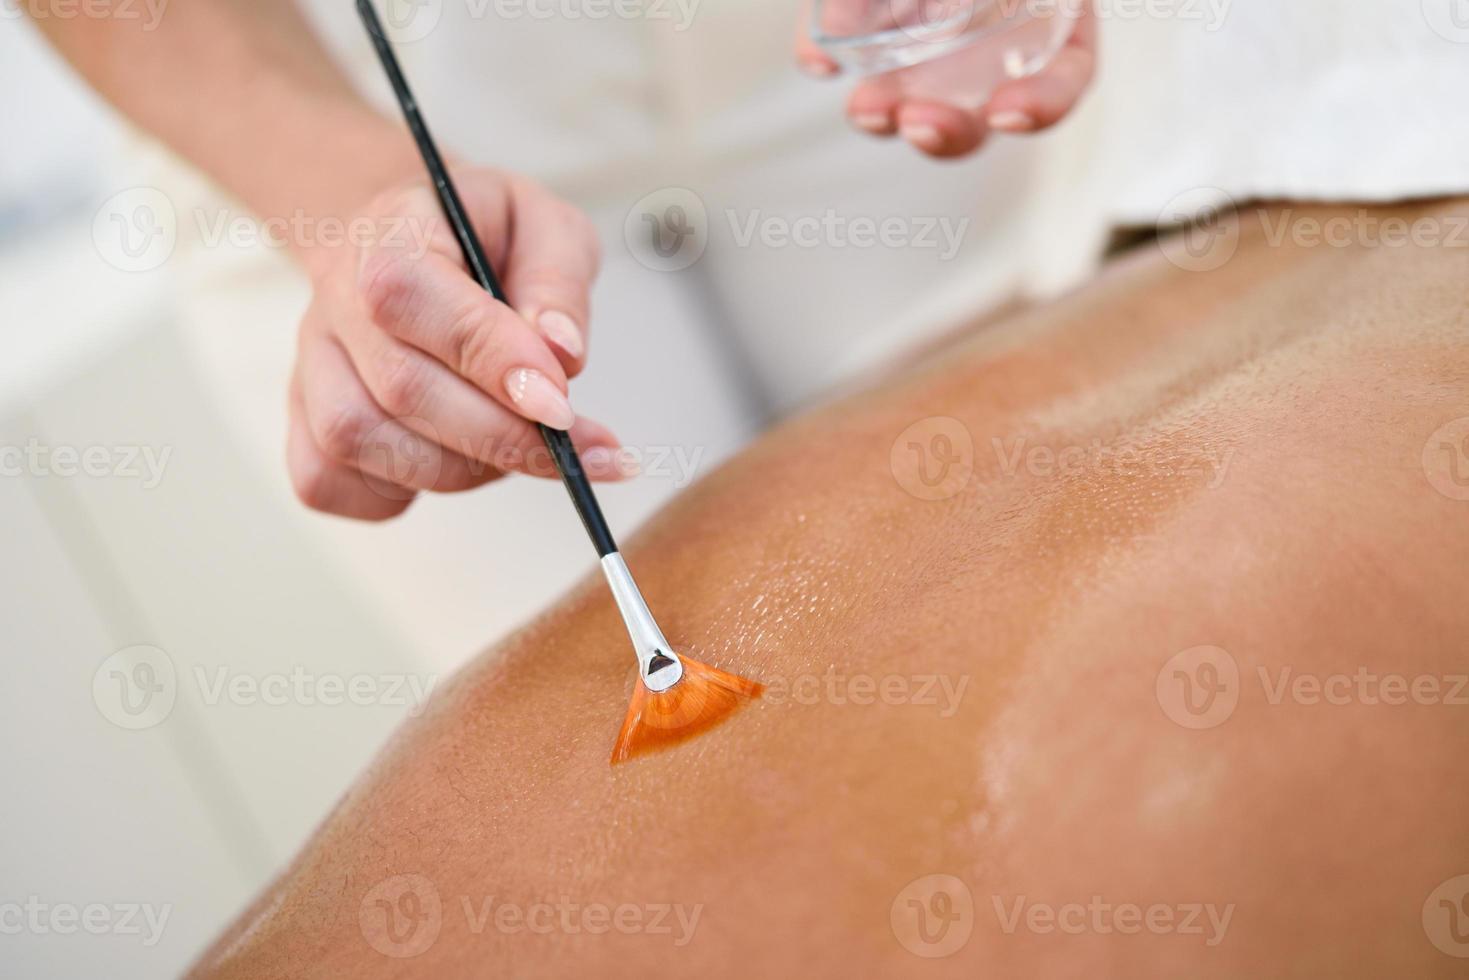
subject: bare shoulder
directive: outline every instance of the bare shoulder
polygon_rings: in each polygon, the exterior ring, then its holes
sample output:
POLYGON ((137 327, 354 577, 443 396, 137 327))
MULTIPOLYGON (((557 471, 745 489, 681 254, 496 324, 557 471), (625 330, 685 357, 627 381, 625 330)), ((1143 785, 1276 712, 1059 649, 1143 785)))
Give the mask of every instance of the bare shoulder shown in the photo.
MULTIPOLYGON (((1469 246, 1312 245, 1291 222, 1360 219, 1358 212, 1274 209, 1245 217, 1229 261, 1195 272, 1157 253, 1125 262, 1079 295, 1007 321, 889 382, 789 423, 680 500, 641 534, 628 555, 672 642, 696 658, 764 681, 768 696, 700 739, 612 770, 607 758, 627 700, 631 662, 612 604, 590 583, 469 669, 387 749, 282 879, 197 968, 200 976, 550 976, 668 970, 705 975, 1069 975, 1083 962, 1123 976, 1153 973, 1351 975, 1449 973, 1464 952, 1469 787, 1456 774, 1469 742, 1469 608, 1460 600, 1469 550, 1469 246)), ((1464 209, 1447 205, 1366 215, 1447 225, 1464 209)))

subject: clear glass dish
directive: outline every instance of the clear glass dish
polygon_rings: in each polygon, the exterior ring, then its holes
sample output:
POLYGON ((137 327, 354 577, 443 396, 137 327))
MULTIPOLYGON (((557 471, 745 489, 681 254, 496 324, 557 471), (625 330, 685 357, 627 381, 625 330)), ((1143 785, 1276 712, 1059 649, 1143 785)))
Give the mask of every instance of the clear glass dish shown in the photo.
POLYGON ((1034 74, 1046 66, 1070 37, 1085 0, 815 0, 810 37, 847 72, 860 76, 882 75, 895 82, 906 96, 974 108, 983 105, 1001 82, 1034 74))

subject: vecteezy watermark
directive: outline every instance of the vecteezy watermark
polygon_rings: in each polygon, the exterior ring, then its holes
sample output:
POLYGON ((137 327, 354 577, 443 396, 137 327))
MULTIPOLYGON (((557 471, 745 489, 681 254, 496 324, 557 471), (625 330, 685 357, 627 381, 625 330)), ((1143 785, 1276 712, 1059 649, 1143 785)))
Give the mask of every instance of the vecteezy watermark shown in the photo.
POLYGON ((1439 493, 1450 500, 1469 501, 1469 416, 1450 421, 1436 431, 1426 442, 1422 455, 1422 465, 1429 483, 1439 493))
POLYGON ((81 19, 132 22, 138 23, 143 31, 152 32, 159 26, 171 0, 0 0, 0 19, 17 19, 25 15, 39 22, 50 20, 64 21, 81 19))
POLYGON ((128 730, 141 730, 155 727, 169 718, 181 693, 191 694, 200 706, 211 707, 226 704, 242 707, 383 707, 406 708, 411 718, 423 712, 436 687, 438 675, 385 672, 374 673, 360 672, 345 673, 313 672, 299 665, 288 671, 243 673, 223 664, 212 668, 196 665, 182 680, 169 654, 154 646, 139 645, 113 653, 93 673, 92 696, 101 714, 110 722, 128 730), (189 693, 187 681, 193 681, 194 690, 189 693))
POLYGON ((1202 272, 1214 271, 1226 265, 1238 251, 1241 235, 1241 226, 1236 202, 1226 191, 1215 187, 1193 188, 1177 195, 1165 204, 1156 222, 1160 229, 1180 229, 1160 238, 1157 245, 1170 262, 1185 271, 1202 272))
POLYGON ((1258 212, 1266 244, 1271 247, 1334 248, 1364 247, 1369 248, 1469 248, 1469 216, 1425 216, 1411 220, 1398 216, 1383 216, 1366 209, 1358 209, 1351 213, 1320 217, 1288 207, 1276 212, 1261 207, 1258 212))
POLYGON ((1031 21, 1050 21, 1059 18, 1071 24, 1090 6, 1097 19, 1128 22, 1147 20, 1198 23, 1206 33, 1218 32, 1224 25, 1233 0, 996 0, 888 0, 888 20, 905 34, 917 41, 932 43, 949 42, 972 30, 990 28, 999 23, 1016 25, 1031 21))
POLYGON ((772 705, 791 704, 810 706, 821 704, 840 706, 914 706, 935 709, 941 718, 951 718, 957 711, 971 679, 968 675, 955 676, 935 673, 893 674, 840 673, 833 665, 821 674, 805 673, 790 677, 776 677, 766 680, 763 700, 772 705))
POLYGON ((973 439, 967 427, 957 419, 945 416, 935 416, 920 420, 907 427, 895 440, 890 451, 890 469, 899 486, 915 498, 926 501, 940 501, 949 499, 964 491, 972 478, 975 460, 973 439))
MULTIPOLYGON (((436 220, 409 215, 340 217, 311 215, 300 208, 288 215, 258 217, 228 208, 194 207, 186 216, 192 223, 193 238, 205 249, 263 247, 273 249, 337 248, 342 246, 391 248, 416 261, 430 250, 436 220)), ((182 225, 178 209, 165 192, 153 187, 136 187, 115 194, 100 206, 93 222, 93 241, 99 255, 111 266, 125 272, 148 272, 162 267, 175 253, 182 225)))
POLYGON ((1469 674, 1406 674, 1393 672, 1381 673, 1361 665, 1351 672, 1313 673, 1298 673, 1288 666, 1270 670, 1262 666, 1255 671, 1267 704, 1275 706, 1287 703, 1304 706, 1328 705, 1401 706, 1407 705, 1469 707, 1469 674))
POLYGON ((931 874, 910 882, 895 897, 890 908, 890 923, 894 936, 903 947, 915 955, 925 958, 943 958, 958 952, 970 939, 975 923, 975 908, 972 894, 963 880, 949 874, 931 874))
POLYGON ((692 941, 704 908, 703 904, 578 902, 564 895, 552 900, 523 903, 498 900, 493 896, 472 897, 460 896, 460 905, 471 933, 477 935, 490 928, 501 934, 562 935, 602 935, 613 932, 625 935, 645 935, 665 938, 674 948, 682 948, 692 941))
POLYGON ((1212 490, 1222 486, 1234 454, 1232 447, 1214 450, 1159 446, 1108 446, 1099 437, 1084 445, 1031 445, 1026 437, 1003 439, 994 436, 991 441, 1001 472, 1005 477, 1012 478, 1023 472, 1035 478, 1071 477, 1089 474, 1106 474, 1125 477, 1146 475, 1196 477, 1206 481, 1206 488, 1212 490))
POLYGON ((1380 672, 1364 665, 1348 670, 1325 673, 1301 672, 1288 665, 1274 668, 1259 665, 1251 676, 1242 674, 1234 657, 1220 647, 1202 646, 1171 656, 1156 676, 1156 694, 1163 711, 1173 722, 1190 729, 1216 728, 1229 719, 1244 696, 1254 690, 1263 705, 1270 707, 1289 705, 1305 707, 1357 705, 1371 707, 1426 706, 1469 707, 1469 674, 1380 672))
POLYGON ((1459 44, 1469 44, 1469 0, 1421 0, 1422 16, 1432 31, 1447 41, 1459 44))
POLYGON ((358 216, 348 219, 331 216, 312 216, 299 208, 290 215, 261 218, 227 209, 195 208, 193 214, 198 241, 206 248, 229 247, 243 249, 262 246, 274 249, 356 247, 360 248, 377 247, 393 249, 412 260, 422 259, 430 249, 436 220, 415 216, 358 216))
POLYGON ((961 35, 973 26, 991 26, 993 21, 1017 24, 1027 21, 1049 21, 1054 18, 1064 18, 1069 22, 1076 21, 1088 6, 1099 21, 1175 21, 1200 25, 1209 35, 1223 28, 1233 0, 997 0, 992 14, 990 4, 969 0, 888 0, 893 20, 906 35, 921 41, 946 41, 961 35))
MULTIPOLYGON (((1368 208, 1358 208, 1348 213, 1322 214, 1290 207, 1277 209, 1260 206, 1254 209, 1266 248, 1366 248, 1371 249, 1416 248, 1469 249, 1469 215, 1427 215, 1411 219, 1397 215, 1385 215, 1368 208)), ((1186 271, 1209 272, 1225 266, 1239 250, 1243 217, 1247 214, 1227 192, 1215 187, 1201 187, 1177 195, 1159 212, 1158 227, 1180 229, 1159 239, 1159 248, 1171 263, 1186 271)))
MULTIPOLYGON (((975 24, 979 0, 888 0, 886 13, 889 20, 906 36, 916 41, 935 44, 950 42, 966 33, 975 24)), ((1026 0, 1006 0, 1010 6, 1002 15, 1011 20, 1034 16, 1026 0)), ((863 7, 857 4, 845 9, 838 4, 826 15, 836 25, 863 7)), ((1050 14, 1060 12, 1053 3, 1050 14)))
POLYGON ((92 232, 94 245, 102 259, 113 267, 125 272, 147 272, 159 268, 167 262, 176 248, 178 233, 177 212, 170 198, 160 190, 148 186, 123 191, 109 198, 98 210, 94 218, 92 232))
POLYGON ((633 258, 648 269, 660 272, 677 272, 688 268, 698 262, 709 245, 709 223, 707 209, 701 197, 689 188, 668 187, 656 190, 639 199, 628 212, 624 224, 624 240, 633 258))
POLYGON ((154 490, 162 481, 172 454, 172 447, 113 445, 94 445, 84 446, 43 444, 39 439, 31 438, 23 445, 0 445, 0 477, 72 478, 117 479, 138 481, 144 490, 154 490))
MULTIPOLYGON (((402 417, 383 421, 364 436, 357 447, 358 470, 369 487, 387 499, 407 500, 417 492, 409 487, 436 485, 442 471, 442 453, 434 447, 445 447, 465 458, 467 472, 473 477, 512 472, 554 473, 555 467, 549 449, 539 442, 527 449, 461 436, 446 440, 432 423, 417 417, 402 417)), ((577 461, 593 476, 605 475, 638 476, 669 481, 678 490, 693 484, 703 466, 707 447, 674 445, 623 446, 613 449, 594 447, 579 455, 577 461)))
POLYGON ((473 18, 493 17, 497 22, 525 20, 534 21, 585 21, 598 22, 610 20, 641 21, 670 24, 674 33, 688 30, 696 16, 701 0, 461 0, 473 18))
POLYGON ((1198 730, 1219 727, 1232 716, 1240 698, 1240 675, 1238 663, 1228 651, 1214 646, 1198 646, 1175 654, 1164 663, 1156 676, 1155 691, 1158 702, 1167 717, 1182 727, 1198 730))
MULTIPOLYGON (((1095 893, 1086 900, 1056 904, 1034 901, 1023 895, 1007 896, 996 894, 989 899, 1000 932, 1007 936, 1023 931, 1039 935, 1133 935, 1144 934, 1195 937, 1207 947, 1216 947, 1225 940, 1236 905, 1199 902, 1113 902, 1095 893)), ((965 946, 975 930, 977 915, 973 894, 964 880, 950 874, 930 874, 907 884, 893 900, 889 919, 895 936, 904 948, 922 958, 939 958, 953 955, 965 946)))
POLYGON ((118 651, 105 659, 94 672, 92 684, 93 699, 104 718, 122 728, 132 730, 148 729, 159 725, 169 717, 175 704, 178 692, 177 673, 172 660, 164 650, 148 645, 137 645, 118 651))
MULTIPOLYGON (((1039 479, 1075 477, 1091 474, 1102 474, 1125 478, 1148 476, 1196 478, 1209 490, 1218 489, 1225 481, 1236 450, 1230 447, 1113 446, 1096 437, 1089 442, 1058 445, 1031 442, 1028 436, 1007 437, 991 437, 991 445, 1000 475, 1011 480, 1022 474, 1039 479)), ((899 435, 890 449, 890 468, 900 487, 916 498, 932 501, 947 500, 962 492, 970 484, 975 468, 975 451, 971 433, 959 419, 937 415, 912 424, 899 435)))
POLYGON ((410 44, 424 39, 434 32, 443 17, 445 0, 373 0, 380 12, 380 17, 388 34, 396 44, 410 44))
POLYGON ((447 9, 451 9, 471 20, 493 19, 498 23, 523 21, 538 22, 599 22, 618 20, 670 24, 673 31, 684 32, 692 25, 702 0, 380 0, 381 18, 390 37, 397 43, 413 43, 427 38, 442 24, 447 9))
POLYGON ((1092 935, 1134 935, 1143 934, 1199 937, 1208 948, 1216 947, 1224 940, 1235 910, 1235 903, 1221 905, 1197 902, 1140 904, 1131 902, 1113 903, 1093 894, 1088 901, 1057 904, 1030 901, 1026 896, 1003 897, 993 894, 991 901, 1001 929, 1007 936, 1022 930, 1035 934, 1092 935))
POLYGON ((725 211, 734 246, 747 249, 756 243, 770 250, 787 248, 836 250, 884 248, 891 250, 934 251, 941 262, 950 261, 958 254, 970 225, 970 218, 944 215, 889 215, 879 218, 866 215, 848 215, 830 208, 818 214, 790 215, 768 214, 758 208, 743 214, 733 208, 725 211))
POLYGON ((832 207, 816 213, 794 214, 771 213, 761 209, 723 209, 723 227, 712 227, 708 208, 700 196, 688 188, 673 187, 656 190, 635 202, 624 221, 624 241, 635 260, 653 271, 670 272, 685 270, 700 260, 715 236, 737 249, 863 250, 880 249, 933 252, 941 263, 952 260, 961 249, 972 220, 967 216, 937 215, 876 215, 844 213, 832 207))
MULTIPOLYGON (((1129 21, 1176 21, 1202 24, 1205 32, 1214 33, 1223 27, 1234 0, 998 0, 997 7, 1003 17, 1013 20, 1028 17, 1047 17, 1059 12, 1074 20, 1089 6, 1099 20, 1129 21)), ((989 0, 932 0, 936 3, 960 7, 984 6, 989 0)), ((893 0, 900 4, 906 0, 893 0)))
POLYGON ((258 705, 277 707, 290 705, 308 707, 370 706, 406 707, 411 718, 422 713, 438 681, 437 675, 385 673, 320 674, 296 665, 291 671, 254 674, 241 673, 222 665, 209 670, 202 666, 195 666, 193 676, 203 705, 214 706, 224 703, 246 707, 258 705))
POLYGON ((383 955, 403 959, 419 956, 435 944, 448 914, 461 914, 469 936, 480 936, 490 931, 500 935, 646 935, 681 949, 693 939, 703 912, 704 904, 580 901, 564 895, 537 901, 510 901, 491 895, 461 895, 446 903, 432 880, 421 874, 401 874, 384 879, 367 892, 359 906, 359 927, 368 944, 383 955))
MULTIPOLYGON (((595 473, 603 469, 613 469, 624 475, 666 480, 679 490, 692 485, 703 465, 707 448, 702 446, 623 445, 614 450, 596 447, 582 454, 581 462, 595 473)), ((472 440, 458 439, 450 444, 470 461, 467 467, 470 473, 477 476, 489 469, 504 471, 528 469, 543 472, 553 465, 549 449, 540 444, 527 450, 511 447, 476 446, 472 440)))
POLYGON ((96 936, 139 937, 142 946, 151 948, 160 941, 173 908, 172 904, 155 905, 150 903, 110 903, 94 902, 83 904, 63 902, 46 902, 36 895, 30 895, 23 901, 0 901, 0 935, 68 936, 83 933, 96 936))
POLYGON ((359 905, 359 927, 364 938, 373 949, 386 956, 401 959, 411 958, 426 952, 436 941, 443 926, 443 906, 438 890, 429 878, 418 874, 401 874, 383 880, 368 891, 359 905))
POLYGON ((1200 24, 1205 33, 1214 33, 1223 28, 1234 0, 1001 0, 1002 3, 1029 3, 1044 6, 1047 2, 1078 10, 1088 4, 1092 5, 1098 19, 1104 21, 1172 21, 1200 24))
POLYGON ((1425 934, 1434 947, 1448 956, 1469 960, 1469 874, 1461 874, 1444 881, 1429 894, 1422 907, 1421 920, 1425 934))

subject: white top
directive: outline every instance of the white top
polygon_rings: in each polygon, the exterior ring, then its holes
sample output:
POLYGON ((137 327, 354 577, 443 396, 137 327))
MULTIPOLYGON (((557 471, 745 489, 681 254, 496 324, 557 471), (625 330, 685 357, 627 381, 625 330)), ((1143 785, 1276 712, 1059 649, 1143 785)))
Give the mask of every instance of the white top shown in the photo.
MULTIPOLYGON (((1116 191, 1109 209, 1120 221, 1150 220, 1174 193, 1193 187, 1215 186, 1237 197, 1378 201, 1469 191, 1469 113, 1465 98, 1469 72, 1469 4, 1459 0, 1384 0, 1345 4, 1335 0, 1172 0, 1180 9, 1216 6, 1217 28, 1178 19, 1103 24, 1108 61, 1102 89, 1107 131, 1099 141, 1098 163, 1116 191)), ((1125 5, 1128 0, 1102 0, 1103 5, 1125 5)))
POLYGON ((1469 192, 1469 107, 1464 96, 1469 75, 1469 5, 1461 0, 1286 0, 1100 0, 1101 69, 1096 87, 1079 113, 1051 140, 1041 219, 1029 226, 1025 281, 1037 293, 1070 287, 1090 273, 1109 230, 1118 225, 1152 225, 1179 199, 1201 201, 1209 190, 1236 202, 1265 199, 1378 202, 1469 192), (1173 15, 1143 18, 1134 12, 1149 9, 1173 15))

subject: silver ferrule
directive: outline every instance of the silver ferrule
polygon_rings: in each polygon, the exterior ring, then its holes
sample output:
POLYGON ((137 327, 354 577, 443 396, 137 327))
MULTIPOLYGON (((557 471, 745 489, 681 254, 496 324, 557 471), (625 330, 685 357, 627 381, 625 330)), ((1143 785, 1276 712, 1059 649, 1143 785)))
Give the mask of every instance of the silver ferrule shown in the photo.
POLYGON ((681 681, 684 675, 684 668, 680 658, 675 654, 658 627, 627 566, 620 554, 615 552, 601 559, 602 567, 633 643, 639 664, 642 681, 649 690, 655 693, 667 691, 681 681))

